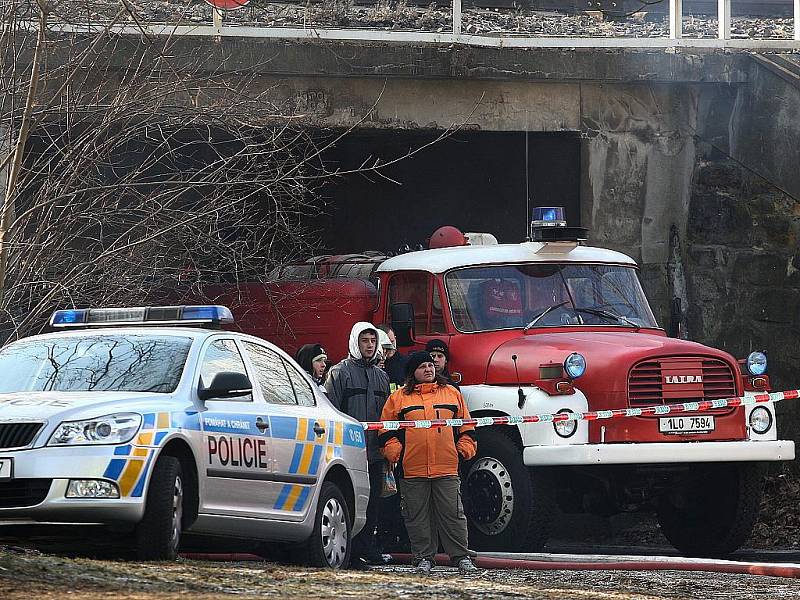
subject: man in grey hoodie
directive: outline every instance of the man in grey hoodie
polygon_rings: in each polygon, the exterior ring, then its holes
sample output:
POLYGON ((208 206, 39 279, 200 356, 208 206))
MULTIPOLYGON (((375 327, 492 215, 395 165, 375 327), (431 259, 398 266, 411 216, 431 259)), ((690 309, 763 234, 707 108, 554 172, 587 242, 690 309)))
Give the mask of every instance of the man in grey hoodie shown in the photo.
MULTIPOLYGON (((375 326, 366 322, 358 322, 352 328, 349 340, 349 356, 331 369, 325 383, 329 399, 341 411, 360 421, 378 421, 389 394, 389 380, 386 372, 376 366, 379 360, 378 343, 378 332, 375 326)), ((370 485, 370 493, 364 529, 354 538, 352 556, 356 566, 362 561, 368 564, 383 564, 382 557, 377 547, 376 530, 382 485, 383 467, 385 460, 380 451, 376 431, 366 431, 366 440, 370 485)))

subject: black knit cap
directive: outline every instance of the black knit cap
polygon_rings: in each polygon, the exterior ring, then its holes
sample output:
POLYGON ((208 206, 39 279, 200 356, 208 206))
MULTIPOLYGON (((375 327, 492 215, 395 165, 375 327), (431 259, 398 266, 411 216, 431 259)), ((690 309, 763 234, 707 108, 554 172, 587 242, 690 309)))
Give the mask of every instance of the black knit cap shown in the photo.
POLYGON ((433 360, 429 352, 425 351, 418 351, 409 355, 406 365, 406 377, 413 376, 414 373, 419 366, 424 363, 429 362, 433 363, 433 360))
POLYGON ((325 352, 323 348, 320 344, 304 344, 298 351, 295 357, 295 359, 300 366, 308 373, 313 373, 313 360, 321 355, 325 355, 325 352))
POLYGON ((440 339, 431 339, 426 345, 426 351, 431 352, 435 351, 442 352, 445 356, 445 357, 449 362, 449 348, 446 342, 440 339))

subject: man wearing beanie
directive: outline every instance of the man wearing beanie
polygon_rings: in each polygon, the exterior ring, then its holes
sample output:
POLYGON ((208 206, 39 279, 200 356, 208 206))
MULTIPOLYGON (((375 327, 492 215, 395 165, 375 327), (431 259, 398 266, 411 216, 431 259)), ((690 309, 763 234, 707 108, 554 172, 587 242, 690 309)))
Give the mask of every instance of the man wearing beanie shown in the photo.
MULTIPOLYGON (((460 492, 459 459, 470 460, 475 456, 477 449, 473 424, 459 427, 442 427, 381 430, 380 437, 386 459, 397 466, 395 473, 398 478, 402 501, 402 512, 411 544, 415 564, 420 573, 430 573, 440 540, 445 551, 464 574, 474 572, 476 568, 470 558, 475 554, 468 549, 468 532, 460 492)), ((452 419, 469 419, 470 415, 461 393, 449 384, 436 372, 431 354, 425 351, 413 353, 408 357, 405 386, 390 395, 380 418, 385 421, 452 419)))
POLYGON ((327 355, 321 344, 304 344, 298 351, 295 357, 296 362, 309 374, 320 389, 327 394, 327 391, 323 384, 327 365, 327 355))
POLYGON ((446 342, 440 339, 431 339, 426 345, 426 350, 432 356, 437 374, 445 378, 450 385, 460 390, 460 388, 452 378, 448 370, 449 354, 449 348, 446 342))
MULTIPOLYGON (((358 322, 352 328, 349 341, 349 356, 333 367, 328 374, 325 384, 329 398, 336 408, 361 422, 378 421, 389 394, 389 380, 387 374, 377 366, 380 356, 378 349, 378 329, 369 322, 358 322)), ((362 564, 383 564, 383 558, 377 547, 376 528, 378 520, 384 461, 375 431, 365 431, 370 485, 370 494, 364 528, 353 540, 352 564, 357 567, 362 564)))

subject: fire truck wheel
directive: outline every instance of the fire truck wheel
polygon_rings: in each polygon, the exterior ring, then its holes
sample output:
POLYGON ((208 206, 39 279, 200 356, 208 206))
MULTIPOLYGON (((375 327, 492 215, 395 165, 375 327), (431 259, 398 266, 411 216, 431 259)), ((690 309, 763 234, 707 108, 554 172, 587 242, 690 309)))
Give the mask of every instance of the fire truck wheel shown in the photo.
POLYGON ((523 464, 521 448, 502 430, 486 428, 477 432, 478 454, 466 470, 464 485, 465 511, 468 517, 470 546, 478 550, 495 551, 536 551, 541 549, 548 539, 554 504, 551 485, 547 481, 547 473, 542 469, 530 469, 523 464))
POLYGON ((726 463, 710 465, 699 465, 690 471, 690 476, 670 493, 663 496, 659 501, 657 515, 663 533, 673 546, 686 556, 699 557, 716 557, 728 555, 738 549, 749 537, 758 515, 766 469, 763 463, 726 463))
POLYGON ((339 488, 333 482, 327 481, 322 484, 312 535, 305 544, 301 557, 304 562, 312 566, 327 568, 344 568, 348 566, 350 559, 352 540, 352 523, 346 502, 339 488))
POLYGON ((136 537, 137 559, 142 560, 174 560, 177 555, 181 537, 183 514, 184 486, 180 461, 172 456, 161 456, 156 463, 151 478, 147 495, 144 516, 136 528, 136 537))

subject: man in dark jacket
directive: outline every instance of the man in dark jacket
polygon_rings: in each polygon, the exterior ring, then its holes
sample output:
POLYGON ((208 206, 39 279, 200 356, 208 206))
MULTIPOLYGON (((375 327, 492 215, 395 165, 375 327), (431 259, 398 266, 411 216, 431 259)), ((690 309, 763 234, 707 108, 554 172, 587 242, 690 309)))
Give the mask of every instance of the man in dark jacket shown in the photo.
POLYGON ((460 390, 459 386, 453 379, 448 370, 449 354, 449 348, 446 342, 440 339, 431 339, 426 345, 425 351, 429 352, 434 362, 436 373, 446 379, 448 384, 460 390))
MULTIPOLYGON (((385 551, 409 552, 410 545, 401 512, 400 494, 394 494, 380 500, 380 520, 378 524, 378 540, 385 551)), ((407 359, 397 348, 396 336, 392 328, 387 324, 377 325, 392 345, 383 349, 385 358, 383 367, 389 378, 391 393, 404 385, 407 359)))
POLYGON ((405 381, 405 369, 407 357, 397 350, 397 345, 395 333, 389 325, 383 324, 378 326, 382 331, 386 333, 393 347, 385 353, 385 362, 384 369, 388 374, 390 383, 390 387, 393 392, 397 387, 401 387, 405 381))
MULTIPOLYGON (((336 408, 360 421, 378 421, 389 394, 389 380, 387 374, 377 367, 378 357, 378 334, 375 326, 366 322, 358 322, 352 328, 349 341, 349 356, 330 370, 325 383, 329 398, 336 408)), ((381 453, 376 432, 366 431, 367 456, 370 482, 370 495, 364 528, 353 540, 353 558, 357 566, 361 560, 369 564, 383 564, 382 557, 377 547, 375 531, 379 515, 380 496, 382 488, 383 466, 385 461, 381 453)))

